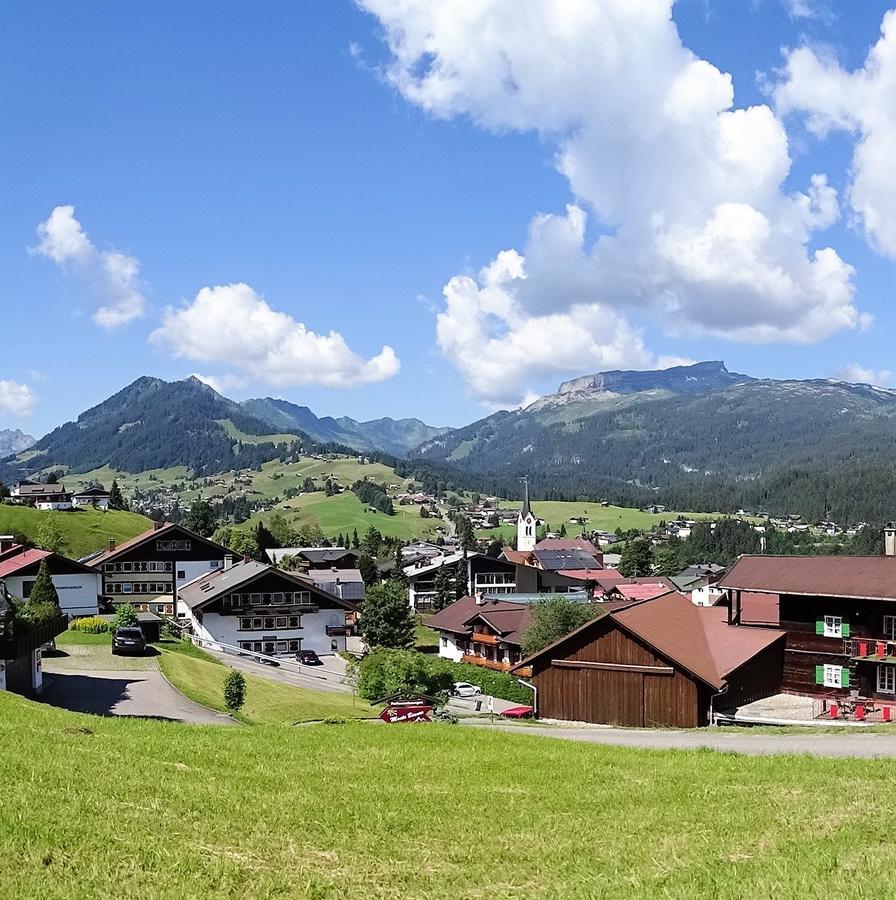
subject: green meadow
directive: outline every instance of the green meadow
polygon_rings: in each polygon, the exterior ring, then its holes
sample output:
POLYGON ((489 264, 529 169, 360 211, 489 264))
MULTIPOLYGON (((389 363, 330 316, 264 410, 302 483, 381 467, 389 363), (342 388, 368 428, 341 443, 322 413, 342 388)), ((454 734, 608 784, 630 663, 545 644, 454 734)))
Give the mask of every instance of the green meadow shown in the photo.
POLYGON ((246 897, 371 898, 644 898, 887 897, 896 893, 896 811, 889 801, 895 769, 893 762, 784 756, 751 758, 713 752, 635 751, 447 725, 390 726, 366 723, 226 728, 74 715, 0 692, 0 880, 4 896, 56 898, 242 898, 246 897))

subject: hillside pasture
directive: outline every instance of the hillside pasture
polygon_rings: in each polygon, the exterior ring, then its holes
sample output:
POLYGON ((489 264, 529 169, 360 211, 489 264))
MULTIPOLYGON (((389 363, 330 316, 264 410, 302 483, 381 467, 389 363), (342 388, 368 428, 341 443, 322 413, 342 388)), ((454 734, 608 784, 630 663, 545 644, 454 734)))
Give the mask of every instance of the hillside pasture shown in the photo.
POLYGON ((85 508, 69 511, 42 511, 30 507, 7 504, 0 504, 0 534, 21 534, 36 542, 43 524, 48 516, 52 516, 59 525, 65 541, 64 554, 77 558, 108 547, 111 538, 120 543, 148 530, 152 525, 151 520, 139 514, 125 511, 111 510, 105 511, 89 508, 85 508))
POLYGON ((788 756, 744 757, 726 753, 628 750, 454 726, 357 724, 228 728, 76 715, 0 692, 0 798, 0 880, 10 896, 101 898, 125 894, 133 898, 289 897, 544 898, 644 897, 693 898, 892 896, 896 891, 896 845, 890 840, 896 812, 885 800, 892 787, 893 762, 788 756))

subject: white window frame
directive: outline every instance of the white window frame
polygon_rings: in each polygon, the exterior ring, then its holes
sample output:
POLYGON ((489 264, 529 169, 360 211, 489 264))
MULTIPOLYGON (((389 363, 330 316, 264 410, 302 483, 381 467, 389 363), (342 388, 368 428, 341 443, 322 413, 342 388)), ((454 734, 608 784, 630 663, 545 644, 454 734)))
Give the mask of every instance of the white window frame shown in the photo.
POLYGON ((833 616, 825 615, 823 628, 824 637, 833 638, 838 638, 842 637, 842 630, 843 618, 840 616, 833 616))
POLYGON ((896 694, 896 666, 890 665, 878 665, 877 670, 877 692, 891 694, 896 694))
POLYGON ((823 669, 823 682, 825 687, 842 688, 842 673, 843 667, 831 664, 824 664, 823 669))
POLYGON ((896 640, 896 615, 883 615, 883 633, 885 637, 891 640, 896 640))

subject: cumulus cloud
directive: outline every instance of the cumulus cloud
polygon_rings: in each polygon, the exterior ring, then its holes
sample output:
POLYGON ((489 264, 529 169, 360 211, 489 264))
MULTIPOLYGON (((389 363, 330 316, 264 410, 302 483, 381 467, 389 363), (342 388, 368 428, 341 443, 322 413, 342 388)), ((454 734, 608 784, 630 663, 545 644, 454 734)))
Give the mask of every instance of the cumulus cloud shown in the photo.
POLYGON ((223 363, 236 367, 249 376, 279 386, 289 386, 314 384, 342 388, 385 380, 399 372, 400 363, 393 349, 387 345, 374 357, 366 360, 350 349, 341 335, 334 330, 324 335, 313 332, 287 314, 275 310, 247 284, 240 283, 202 288, 191 302, 178 309, 166 308, 161 326, 151 336, 152 342, 168 347, 176 356, 206 363, 223 363))
POLYGON ((89 238, 76 218, 74 205, 62 205, 54 208, 48 218, 36 227, 40 243, 30 250, 35 253, 50 259, 66 271, 81 279, 102 305, 94 313, 93 318, 98 325, 111 330, 142 316, 145 310, 145 300, 140 288, 139 275, 139 263, 137 259, 114 250, 99 250, 89 238))
POLYGON ((885 369, 876 371, 853 362, 843 366, 834 373, 833 377, 838 380, 860 384, 866 384, 883 387, 889 386, 892 382, 892 371, 885 369))
POLYGON ((791 164, 785 127, 767 105, 735 109, 732 78, 684 47, 671 16, 671 0, 548 0, 526 3, 504 0, 430 2, 426 0, 360 0, 383 26, 390 55, 385 75, 405 98, 438 118, 466 117, 490 131, 536 131, 555 147, 555 165, 568 181, 575 200, 562 215, 537 215, 531 223, 525 252, 503 251, 476 279, 458 275, 445 288, 447 306, 438 318, 438 343, 457 361, 475 393, 485 401, 524 395, 529 385, 513 380, 506 369, 535 378, 555 370, 582 371, 600 359, 635 366, 653 359, 627 317, 659 310, 670 329, 752 341, 817 341, 843 328, 857 328, 866 322, 854 305, 853 269, 829 246, 809 251, 809 240, 840 215, 836 192, 820 174, 799 192, 783 188, 791 164), (500 372, 482 373, 498 366, 468 361, 451 334, 477 334, 487 320, 488 352, 505 362, 500 372), (512 253, 517 272, 504 272, 498 290, 489 281, 512 253), (523 334, 556 352, 521 346, 523 334), (526 352, 529 366, 510 364, 526 352))
POLYGON ((0 379, 0 411, 12 416, 20 417, 30 415, 36 401, 36 396, 34 392, 28 385, 9 380, 0 379))
POLYGON ((805 117, 808 128, 822 138, 834 130, 845 131, 857 137, 852 163, 848 200, 870 244, 882 254, 896 258, 896 181, 892 175, 894 149, 896 145, 896 120, 892 114, 896 104, 896 11, 890 11, 883 16, 880 39, 870 50, 862 67, 851 72, 845 70, 831 57, 806 46, 787 52, 784 72, 774 91, 774 100, 780 113, 799 113, 805 117))
POLYGON ((244 377, 237 375, 228 373, 217 375, 204 374, 193 372, 192 376, 210 387, 218 393, 226 396, 228 392, 238 390, 247 386, 249 380, 244 377))

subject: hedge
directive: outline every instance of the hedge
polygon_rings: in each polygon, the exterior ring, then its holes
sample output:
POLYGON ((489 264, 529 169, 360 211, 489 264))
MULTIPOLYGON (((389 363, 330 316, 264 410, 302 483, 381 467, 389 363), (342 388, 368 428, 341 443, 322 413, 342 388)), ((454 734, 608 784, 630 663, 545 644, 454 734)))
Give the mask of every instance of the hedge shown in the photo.
POLYGON ((532 705, 532 692, 509 674, 466 663, 456 663, 444 658, 430 656, 413 651, 377 649, 366 656, 358 665, 358 691, 360 696, 368 700, 376 700, 402 690, 433 695, 450 690, 454 682, 464 681, 479 686, 483 693, 515 703, 532 705))

